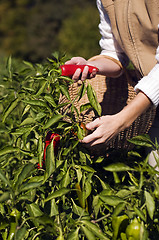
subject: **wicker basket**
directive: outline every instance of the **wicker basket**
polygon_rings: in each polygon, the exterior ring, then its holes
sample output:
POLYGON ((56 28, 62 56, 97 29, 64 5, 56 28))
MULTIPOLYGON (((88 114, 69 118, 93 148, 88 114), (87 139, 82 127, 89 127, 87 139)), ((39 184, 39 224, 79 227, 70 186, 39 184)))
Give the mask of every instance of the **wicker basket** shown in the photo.
MULTIPOLYGON (((134 91, 134 87, 137 79, 134 71, 125 71, 123 75, 117 78, 110 78, 103 76, 97 74, 95 78, 87 80, 91 84, 95 91, 99 102, 102 108, 102 115, 107 115, 107 114, 111 115, 117 113, 121 110, 136 96, 136 92, 134 91)), ((97 150, 101 151, 101 147, 105 151, 109 149, 125 149, 129 150, 133 148, 133 145, 128 142, 127 140, 135 136, 142 134, 147 133, 151 126, 155 116, 156 112, 154 108, 149 108, 146 112, 136 119, 130 127, 120 133, 106 145, 98 146, 94 149, 97 154, 97 150)), ((80 121, 86 123, 90 122, 95 119, 94 111, 90 110, 85 110, 87 111, 81 113, 80 117, 80 121)), ((71 98, 74 99, 77 94, 78 89, 81 85, 81 80, 71 85, 69 90, 71 98)), ((79 111, 80 106, 84 104, 89 102, 86 93, 79 102, 75 102, 75 105, 79 111)), ((66 101, 66 98, 61 99, 62 102, 66 101)))

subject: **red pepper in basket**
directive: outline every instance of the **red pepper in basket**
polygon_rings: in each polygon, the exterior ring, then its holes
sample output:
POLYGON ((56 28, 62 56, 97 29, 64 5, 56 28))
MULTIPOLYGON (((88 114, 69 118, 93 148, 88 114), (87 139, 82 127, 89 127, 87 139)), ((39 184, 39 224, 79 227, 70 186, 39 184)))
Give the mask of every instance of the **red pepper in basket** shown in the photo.
POLYGON ((68 64, 64 64, 66 65, 62 65, 60 66, 61 70, 61 75, 64 76, 72 77, 75 72, 79 67, 83 73, 83 71, 84 67, 87 66, 89 67, 88 73, 91 74, 93 70, 96 70, 98 73, 99 69, 93 66, 88 65, 80 65, 68 64))

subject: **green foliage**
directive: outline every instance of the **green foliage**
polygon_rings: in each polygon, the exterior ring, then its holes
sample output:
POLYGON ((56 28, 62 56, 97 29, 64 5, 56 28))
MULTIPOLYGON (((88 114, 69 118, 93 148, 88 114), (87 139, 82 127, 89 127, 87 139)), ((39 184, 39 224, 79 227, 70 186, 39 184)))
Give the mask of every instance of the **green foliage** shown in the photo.
POLYGON ((34 62, 39 62, 51 55, 51 52, 58 51, 62 48, 62 52, 67 52, 70 56, 74 54, 77 55, 80 51, 85 56, 90 57, 92 53, 98 54, 99 49, 97 40, 99 36, 98 29, 99 16, 96 7, 96 0, 76 0, 78 1, 70 0, 63 0, 62 2, 57 0, 22 0, 24 1, 16 0, 6 0, 0 2, 0 14, 1 18, 0 31, 0 44, 1 48, 0 52, 19 58, 34 62), (74 46, 73 48, 69 48, 68 40, 70 41, 70 45, 74 46), (63 36, 67 29, 66 40, 63 36), (80 37, 76 38, 80 32, 80 37), (73 20, 73 24, 69 22, 73 20), (78 28, 79 32, 76 32, 78 28), (68 39, 70 35, 71 39, 68 39), (60 42, 59 39, 59 34, 60 36, 60 42))
MULTIPOLYGON (((159 232, 158 222, 159 214, 159 191, 158 172, 148 164, 148 157, 144 156, 142 149, 138 147, 136 151, 128 152, 109 150, 105 156, 93 156, 79 141, 85 134, 79 123, 79 113, 74 105, 75 99, 71 99, 68 90, 73 81, 69 78, 61 76, 59 67, 67 58, 56 53, 42 64, 33 64, 25 61, 20 65, 13 67, 11 57, 7 62, 7 73, 3 78, 4 91, 1 97, 1 103, 3 110, 0 119, 1 130, 0 139, 0 239, 28 239, 26 240, 37 239, 41 240, 48 239, 107 239, 122 240, 127 239, 129 226, 135 218, 139 222, 140 240, 157 239, 159 232), (43 157, 45 146, 45 138, 48 131, 59 134, 61 140, 56 154, 53 146, 54 140, 46 147, 46 158, 43 164, 43 157), (61 103, 61 96, 65 96, 68 101, 61 103), (114 226, 114 219, 117 224, 114 226), (64 106, 67 110, 63 111, 64 106)), ((96 114, 100 114, 100 108, 97 102, 94 90, 84 82, 75 100, 79 100, 85 94, 91 96, 89 106, 93 107, 96 114)), ((147 136, 138 136, 131 140, 136 146, 148 146, 158 150, 158 143, 153 144, 147 136)))
POLYGON ((100 51, 99 43, 100 35, 98 31, 99 15, 98 11, 94 6, 90 6, 86 8, 84 8, 81 12, 81 9, 77 8, 76 8, 70 16, 70 17, 66 19, 63 23, 63 24, 59 33, 59 48, 62 52, 66 51, 72 55, 73 56, 82 56, 87 59, 93 56, 98 54, 100 51))

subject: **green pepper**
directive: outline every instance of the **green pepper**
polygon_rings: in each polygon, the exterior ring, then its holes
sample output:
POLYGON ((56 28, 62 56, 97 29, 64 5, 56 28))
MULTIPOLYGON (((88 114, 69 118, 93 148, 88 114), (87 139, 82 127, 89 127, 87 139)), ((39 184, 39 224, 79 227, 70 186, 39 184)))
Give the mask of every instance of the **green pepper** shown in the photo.
POLYGON ((61 235, 59 235, 56 240, 64 240, 64 237, 61 235))
POLYGON ((112 220, 113 236, 112 240, 114 240, 118 239, 118 238, 123 231, 124 233, 128 224, 129 219, 127 215, 123 214, 125 215, 117 216, 113 217, 112 220))
POLYGON ((9 234, 7 240, 11 240, 14 239, 15 234, 17 225, 18 225, 18 220, 20 219, 21 213, 15 208, 13 208, 12 212, 10 214, 10 225, 9 234))
POLYGON ((17 224, 16 222, 11 222, 10 225, 9 234, 7 240, 10 240, 14 239, 15 234, 16 230, 17 224))
POLYGON ((85 202, 84 195, 83 191, 82 191, 79 183, 76 183, 75 186, 76 191, 78 198, 79 203, 82 208, 85 208, 85 202))
POLYGON ((141 225, 137 219, 136 217, 135 219, 133 219, 131 223, 130 223, 126 229, 126 235, 128 240, 140 240, 140 233, 141 225))

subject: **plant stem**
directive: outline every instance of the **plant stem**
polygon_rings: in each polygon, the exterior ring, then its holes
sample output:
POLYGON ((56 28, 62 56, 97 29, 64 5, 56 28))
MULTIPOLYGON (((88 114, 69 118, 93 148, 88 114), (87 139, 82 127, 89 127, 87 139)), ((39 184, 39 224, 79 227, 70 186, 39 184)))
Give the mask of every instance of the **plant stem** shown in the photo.
POLYGON ((92 220, 91 222, 93 223, 97 223, 103 220, 104 219, 109 217, 110 215, 110 213, 108 213, 108 214, 96 220, 92 220))

